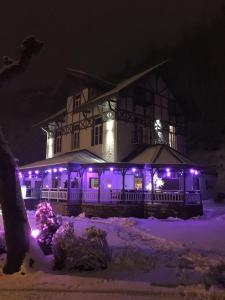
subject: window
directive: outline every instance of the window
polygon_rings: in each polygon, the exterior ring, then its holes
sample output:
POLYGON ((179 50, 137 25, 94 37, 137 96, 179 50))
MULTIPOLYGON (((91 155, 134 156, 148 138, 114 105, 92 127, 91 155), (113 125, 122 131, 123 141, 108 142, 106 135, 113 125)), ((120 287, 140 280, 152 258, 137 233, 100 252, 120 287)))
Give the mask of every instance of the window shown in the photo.
POLYGON ((77 94, 79 95, 74 96, 73 105, 73 112, 76 112, 79 107, 80 107, 81 103, 81 94, 77 94))
POLYGON ((89 178, 89 188, 94 189, 99 189, 99 178, 89 178))
POLYGON ((176 137, 175 126, 169 125, 169 146, 172 148, 176 149, 176 137))
POLYGON ((73 134, 72 135, 72 149, 76 149, 80 147, 80 130, 79 125, 75 125, 73 134))
POLYGON ((62 136, 60 132, 57 132, 55 137, 54 148, 54 153, 58 153, 61 152, 62 140, 62 136))
POLYGON ((92 145, 95 145, 102 144, 102 140, 103 130, 102 118, 100 117, 98 118, 96 118, 94 122, 94 126, 92 128, 92 145))
POLYGON ((143 178, 137 177, 135 177, 135 190, 142 190, 143 184, 143 178))
POLYGON ((132 144, 143 144, 143 128, 144 127, 140 126, 141 127, 135 126, 134 133, 133 131, 132 138, 132 144))

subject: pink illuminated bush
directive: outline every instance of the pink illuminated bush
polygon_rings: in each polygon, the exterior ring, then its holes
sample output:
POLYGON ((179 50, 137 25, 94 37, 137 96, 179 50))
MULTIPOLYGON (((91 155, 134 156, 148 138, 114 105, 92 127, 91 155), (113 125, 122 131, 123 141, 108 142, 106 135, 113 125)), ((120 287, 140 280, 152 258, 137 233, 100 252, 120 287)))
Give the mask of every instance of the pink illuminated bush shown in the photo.
POLYGON ((37 228, 40 232, 37 237, 37 240, 40 246, 44 253, 45 254, 47 255, 52 253, 51 248, 52 238, 54 234, 60 226, 61 224, 61 219, 54 214, 51 204, 50 203, 44 202, 43 202, 38 205, 37 210, 35 215, 36 219, 36 226, 37 228))

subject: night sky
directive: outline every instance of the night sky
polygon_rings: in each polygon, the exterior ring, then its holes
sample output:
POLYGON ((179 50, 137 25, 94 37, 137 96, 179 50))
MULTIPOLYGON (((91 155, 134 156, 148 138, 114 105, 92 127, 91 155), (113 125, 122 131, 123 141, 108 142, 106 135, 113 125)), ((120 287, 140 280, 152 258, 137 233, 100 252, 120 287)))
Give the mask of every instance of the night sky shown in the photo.
POLYGON ((52 1, 5 1, 1 8, 0 41, 1 39, 0 56, 5 55, 16 57, 21 39, 32 33, 45 42, 45 47, 39 56, 35 58, 26 74, 10 85, 10 89, 24 87, 36 87, 54 84, 63 77, 63 72, 66 67, 77 68, 101 75, 121 70, 128 62, 137 63, 150 51, 164 46, 177 44, 180 40, 184 33, 193 31, 198 26, 209 22, 216 17, 225 1, 221 0, 176 0, 164 1, 160 0, 154 1, 149 0, 115 1, 86 1, 82 0, 52 1))
MULTIPOLYGON (((33 124, 53 113, 58 109, 54 99, 49 100, 50 91, 59 86, 65 76, 65 68, 69 67, 83 70, 102 77, 122 72, 126 66, 138 66, 152 51, 156 52, 161 49, 177 47, 187 34, 193 36, 201 26, 207 26, 220 16, 225 5, 225 0, 173 0, 167 1, 137 0, 106 1, 98 0, 92 1, 78 0, 56 1, 6 1, 1 5, 0 16, 0 56, 7 55, 15 59, 19 56, 20 44, 25 37, 32 34, 45 43, 43 50, 37 56, 33 58, 27 71, 16 79, 0 89, 0 123, 15 155, 22 164, 43 158, 45 149, 44 145, 45 139, 39 128, 32 128, 33 124)), ((59 105, 63 106, 66 100, 63 96, 59 105)))

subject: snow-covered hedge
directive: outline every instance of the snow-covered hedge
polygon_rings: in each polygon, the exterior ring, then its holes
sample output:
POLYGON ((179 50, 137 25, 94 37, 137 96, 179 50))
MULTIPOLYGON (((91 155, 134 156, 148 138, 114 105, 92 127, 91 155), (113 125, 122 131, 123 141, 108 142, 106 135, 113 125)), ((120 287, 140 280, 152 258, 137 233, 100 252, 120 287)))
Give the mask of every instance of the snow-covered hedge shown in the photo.
POLYGON ((46 202, 43 202, 38 205, 37 210, 35 215, 36 221, 36 228, 40 230, 40 234, 38 235, 37 240, 42 250, 46 255, 51 254, 52 250, 51 249, 52 238, 54 234, 60 226, 62 222, 60 218, 56 216, 50 204, 46 202))
POLYGON ((98 270, 107 268, 108 263, 110 260, 110 253, 108 245, 106 238, 106 232, 101 230, 94 227, 90 227, 86 229, 85 233, 81 236, 76 236, 74 230, 73 223, 66 223, 60 226, 60 227, 54 235, 52 241, 52 252, 54 256, 55 262, 55 267, 58 269, 64 268, 68 270, 74 270, 72 269, 83 270, 98 270))

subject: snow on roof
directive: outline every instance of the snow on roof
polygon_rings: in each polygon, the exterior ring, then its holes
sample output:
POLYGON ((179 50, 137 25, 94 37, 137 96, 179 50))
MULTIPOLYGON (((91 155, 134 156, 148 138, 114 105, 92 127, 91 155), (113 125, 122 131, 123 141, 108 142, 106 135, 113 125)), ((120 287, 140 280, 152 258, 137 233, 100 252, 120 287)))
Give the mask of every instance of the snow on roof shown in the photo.
POLYGON ((41 168, 59 165, 61 166, 65 166, 72 163, 81 164, 104 163, 105 161, 96 155, 87 150, 80 150, 78 151, 68 152, 61 155, 56 156, 52 158, 47 159, 24 165, 20 167, 20 170, 26 170, 36 168, 41 168))
POLYGON ((125 160, 126 161, 130 163, 142 164, 163 165, 176 165, 197 166, 197 164, 186 157, 179 152, 168 146, 169 145, 161 144, 163 145, 146 146, 143 150, 143 147, 139 152, 137 151, 130 154, 125 160))
POLYGON ((86 104, 93 103, 98 102, 98 101, 103 99, 104 98, 115 94, 142 78, 146 75, 157 69, 168 62, 168 60, 165 60, 157 65, 146 70, 131 77, 117 84, 117 86, 109 91, 93 99, 86 104))

